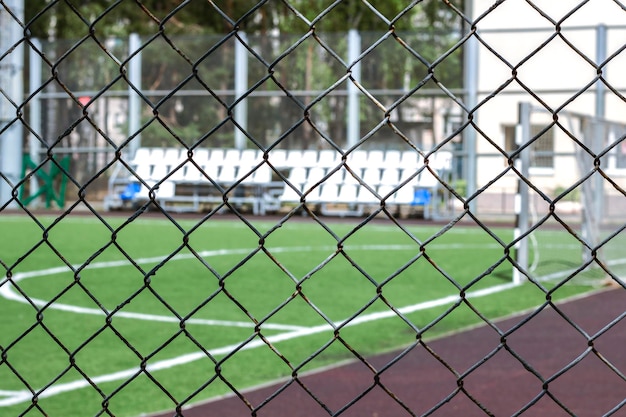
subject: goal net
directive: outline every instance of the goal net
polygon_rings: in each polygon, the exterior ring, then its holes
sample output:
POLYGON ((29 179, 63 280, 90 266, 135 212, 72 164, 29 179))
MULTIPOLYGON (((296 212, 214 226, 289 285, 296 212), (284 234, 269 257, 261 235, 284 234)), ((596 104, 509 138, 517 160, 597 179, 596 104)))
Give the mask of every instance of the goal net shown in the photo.
POLYGON ((519 149, 515 150, 516 172, 519 177, 519 213, 517 217, 517 267, 513 279, 523 280, 525 276, 531 279, 553 279, 559 282, 578 283, 591 280, 596 285, 614 284, 623 285, 622 276, 626 275, 626 259, 623 255, 623 248, 626 241, 622 233, 626 223, 626 123, 562 110, 555 113, 524 103, 519 106, 519 122, 516 141, 519 149))

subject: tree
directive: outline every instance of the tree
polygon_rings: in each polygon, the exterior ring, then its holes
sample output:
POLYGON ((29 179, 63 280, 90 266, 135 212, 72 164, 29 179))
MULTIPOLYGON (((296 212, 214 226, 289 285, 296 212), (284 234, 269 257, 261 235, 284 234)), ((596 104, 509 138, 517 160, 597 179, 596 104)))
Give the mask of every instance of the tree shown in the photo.
MULTIPOLYGON (((347 70, 332 54, 345 57, 346 45, 336 34, 353 28, 365 33, 391 34, 383 46, 375 49, 362 61, 366 88, 374 90, 405 88, 408 73, 410 87, 423 80, 440 82, 451 88, 460 86, 460 50, 435 67, 429 65, 453 45, 462 22, 456 8, 450 0, 426 0, 407 5, 405 0, 371 1, 375 8, 360 0, 331 1, 327 0, 229 0, 213 1, 145 0, 96 0, 74 1, 29 0, 26 6, 28 28, 33 36, 56 41, 63 39, 85 40, 83 48, 78 48, 60 65, 69 75, 61 79, 72 89, 125 88, 123 82, 109 86, 110 79, 119 75, 120 66, 92 44, 107 45, 107 40, 115 37, 126 38, 129 33, 137 33, 154 41, 144 49, 143 89, 176 91, 176 94, 148 97, 159 106, 151 110, 146 105, 145 120, 152 120, 143 136, 157 144, 180 140, 189 145, 215 129, 211 138, 214 145, 232 143, 232 129, 221 127, 233 99, 218 92, 233 89, 232 69, 234 38, 230 37, 237 30, 245 31, 249 35, 251 47, 263 52, 263 61, 253 63, 251 84, 265 80, 256 90, 286 90, 279 104, 263 99, 249 100, 250 112, 258 119, 250 129, 250 135, 262 143, 268 131, 283 132, 304 114, 302 108, 311 105, 314 96, 292 96, 291 91, 325 91, 347 70), (322 47, 312 36, 278 61, 278 56, 297 42, 306 33, 314 34, 327 45, 322 47), (186 91, 211 89, 217 105, 206 105, 208 98, 186 95, 186 91), (221 42, 228 37, 210 56, 206 56, 207 49, 221 42), (401 46, 401 42, 411 46, 414 53, 401 46), (277 125, 277 115, 284 120, 277 125), (95 66, 93 60, 104 64, 95 66)), ((345 108, 345 96, 327 96, 314 106, 312 116, 331 138, 341 138, 345 123, 340 116, 345 108)), ((293 146, 311 146, 315 136, 309 123, 303 123, 301 132, 305 143, 292 143, 293 146)), ((72 41, 51 54, 52 58, 63 55, 73 45, 72 41)), ((361 114, 364 121, 375 116, 372 108, 364 107, 361 114)), ((394 100, 390 95, 381 99, 388 103, 394 100)))

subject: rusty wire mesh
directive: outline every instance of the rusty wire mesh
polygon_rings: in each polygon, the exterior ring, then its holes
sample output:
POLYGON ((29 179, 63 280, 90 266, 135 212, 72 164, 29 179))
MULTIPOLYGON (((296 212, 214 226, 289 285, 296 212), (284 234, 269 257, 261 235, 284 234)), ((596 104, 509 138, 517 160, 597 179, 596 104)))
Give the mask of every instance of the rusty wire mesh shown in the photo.
MULTIPOLYGON (((171 35, 169 29, 193 2, 183 2, 166 10, 152 10, 141 2, 117 1, 89 13, 70 2, 50 1, 28 22, 5 2, 0 2, 3 19, 18 21, 22 35, 0 53, 0 62, 8 62, 14 50, 22 46, 44 68, 40 85, 29 85, 25 96, 13 97, 6 83, 1 85, 3 151, 7 153, 10 129, 19 124, 30 141, 19 151, 32 156, 17 179, 0 164, 0 181, 10 194, 0 205, 0 217, 16 214, 33 220, 40 237, 14 258, 0 254, 3 278, 0 287, 24 299, 31 310, 23 317, 8 317, 0 302, 2 320, 23 320, 24 331, 2 338, 0 368, 21 384, 20 390, 5 392, 0 380, 0 400, 22 395, 19 415, 52 415, 43 402, 69 374, 78 374, 81 384, 97 393, 96 415, 117 415, 109 405, 140 377, 147 377, 157 389, 149 394, 167 398, 174 415, 181 415, 213 381, 221 381, 238 397, 251 415, 258 415, 288 387, 299 384, 326 415, 346 414, 375 388, 380 389, 407 415, 434 415, 456 396, 465 396, 482 415, 493 415, 488 404, 464 387, 464 381, 499 352, 506 350, 544 387, 514 414, 531 413, 543 397, 550 397, 566 415, 577 414, 546 387, 589 355, 595 355, 621 384, 626 382, 623 366, 594 348, 594 340, 624 322, 624 312, 590 335, 565 314, 563 325, 580 332, 589 348, 547 377, 507 344, 507 339, 547 307, 554 307, 553 294, 515 255, 516 247, 547 225, 556 224, 566 230, 572 242, 589 253, 556 287, 563 286, 591 266, 601 269, 608 282, 622 291, 625 285, 615 265, 600 258, 601 250, 616 246, 624 228, 621 208, 625 195, 622 178, 612 170, 623 165, 624 124, 606 121, 612 136, 608 142, 590 143, 589 124, 613 118, 626 104, 616 72, 625 47, 618 39, 601 63, 575 33, 592 29, 566 26, 603 1, 570 2, 556 13, 547 2, 517 2, 541 24, 542 30, 528 32, 539 39, 519 56, 510 53, 520 32, 493 29, 490 22, 513 1, 475 2, 471 8, 458 2, 437 2, 456 25, 444 35, 445 45, 434 55, 425 45, 433 39, 394 29, 404 18, 419 21, 425 1, 405 2, 393 17, 382 14, 375 2, 334 2, 308 7, 302 1, 275 2, 297 18, 301 30, 284 37, 245 33, 246 24, 268 12, 270 1, 253 2, 243 15, 228 15, 228 2, 207 2, 202 5, 223 24, 224 33, 193 39, 171 35), (455 304, 427 323, 416 325, 400 307, 385 299, 385 286, 411 265, 404 265, 380 282, 344 249, 347 240, 376 222, 385 222, 414 244, 415 259, 424 259, 455 287, 455 304), (502 330, 465 294, 504 262, 540 291, 539 307, 509 330, 502 330), (468 369, 458 369, 428 346, 428 331, 462 304, 496 332, 501 341, 468 369), (454 377, 457 387, 426 410, 418 410, 384 383, 386 374, 417 346, 425 349, 454 377), (369 386, 340 407, 331 407, 299 374, 332 344, 340 344, 372 372, 369 386), (344 259, 377 289, 374 296, 339 323, 308 299, 302 287, 337 258, 344 259), (433 243, 465 221, 500 245, 500 259, 463 286, 446 273, 446 260, 429 257, 433 243), (350 343, 349 330, 374 302, 381 302, 404 323, 413 341, 389 361, 377 367, 350 343), (255 317, 228 287, 229 278, 257 254, 266 257, 291 278, 291 294, 262 317, 255 317), (261 342, 290 369, 286 383, 258 404, 252 404, 243 390, 220 371, 230 358, 261 342), (285 356, 265 326, 294 300, 305 301, 332 330, 332 338, 300 360, 285 356), (151 283, 152 276, 186 250, 203 263, 207 275, 217 279, 219 287, 189 313, 180 312, 151 283), (304 276, 294 276, 267 243, 280 229, 295 222, 315 223, 325 230, 334 247, 327 257, 304 276), (220 297, 227 297, 245 313, 254 331, 219 357, 212 353, 202 338, 186 328, 195 313, 220 297), (225 273, 218 273, 191 242, 194 234, 227 213, 255 236, 258 243, 225 273), (115 308, 106 308, 81 280, 81 272, 113 246, 142 274, 141 284, 115 308), (178 327, 145 355, 114 324, 128 303, 147 291, 167 309, 178 327), (104 315, 99 327, 80 345, 68 348, 43 318, 70 288, 80 288, 104 315), (164 386, 150 362, 182 335, 212 364, 200 384, 182 395, 164 386), (160 217, 180 231, 182 242, 173 242, 173 251, 147 270, 115 240, 142 219, 160 217), (74 359, 102 334, 110 332, 135 355, 136 369, 121 377, 115 389, 101 388, 107 382, 82 369, 74 359), (42 304, 15 279, 40 247, 48 247, 74 277, 74 282, 42 304), (338 173, 368 194, 367 211, 354 211, 351 203, 334 214, 356 216, 347 235, 336 234, 332 220, 314 207, 312 196, 338 173), (580 86, 560 88, 521 74, 557 40, 592 73, 580 86), (96 218, 111 236, 88 258, 76 260, 59 249, 50 233, 76 214, 96 218), (34 385, 13 360, 37 349, 24 343, 34 331, 44 331, 67 356, 67 366, 42 386, 34 385), (440 221, 433 235, 417 238, 411 210, 393 202, 396 194, 420 176, 431 176, 440 221), (508 189, 509 206, 520 186, 525 187, 536 212, 517 236, 503 241, 484 209, 496 205, 490 191, 508 189), (413 152, 418 158, 407 174, 386 190, 367 181, 362 167, 352 160, 361 150, 413 152), (558 146, 543 147, 551 130, 568 137, 576 149, 561 152, 580 161, 578 179, 550 192, 541 177, 516 164, 534 147, 534 168, 551 168, 560 155, 558 146), (602 235, 576 232, 580 220, 561 209, 570 197, 598 178, 606 192, 598 194, 618 220, 606 226, 598 217, 587 227, 604 228, 602 235), (293 150, 335 151, 337 158, 310 188, 299 188, 272 155, 293 150), (348 61, 346 36, 317 29, 341 8, 349 3, 387 29, 362 35, 359 53, 348 61), (159 200, 160 193, 176 175, 194 169, 213 192, 201 214, 183 217, 175 205, 192 194, 159 200), (202 149, 254 148, 257 158, 230 183, 222 183, 197 160, 202 149), (268 167, 274 189, 294 191, 297 197, 285 206, 268 205, 261 211, 274 211, 265 229, 254 224, 259 213, 249 207, 247 180, 268 167), (101 28, 122 4, 132 6, 136 17, 155 29, 139 38, 138 50, 100 35, 101 28), (43 44, 30 36, 30 27, 47 14, 57 13, 61 6, 83 26, 81 39, 43 44), (186 68, 156 90, 138 84, 128 75, 134 58, 151 53, 148 71, 158 71, 159 56, 186 68), (145 191, 145 198, 123 209, 115 222, 102 205, 110 180, 122 171, 123 186, 136 181, 145 191), (26 199, 44 172, 49 176, 53 169, 61 175, 49 185, 57 188, 62 177, 65 187, 51 222, 26 199), (132 160, 141 147, 178 149, 178 158, 160 177, 147 179, 132 160), (424 125, 411 127, 397 115, 412 106, 426 106, 433 121, 439 108, 454 116, 447 128, 438 130, 430 120, 430 139, 424 139, 424 125), (480 76, 468 77, 467 61, 476 48, 490 55, 480 72, 497 67, 499 76, 483 91, 476 91, 480 76), (604 114, 568 123, 570 103, 587 100, 601 90, 605 99, 604 114), (548 120, 527 125, 526 142, 516 143, 514 131, 519 122, 517 103, 530 100, 548 120), (503 141, 486 120, 500 98, 516 103, 504 119, 509 136, 503 141), (219 67, 233 59, 236 44, 243 48, 250 67, 246 87, 238 90, 231 66, 219 67), (111 102, 117 103, 116 114, 129 112, 133 96, 143 118, 128 132, 129 120, 112 127, 105 119, 111 102), (344 128, 350 94, 358 96, 361 122, 355 141, 348 141, 344 128), (188 130, 173 114, 188 112, 188 122, 207 116, 194 111, 206 105, 213 111, 200 130, 188 130), (67 108, 59 113, 48 112, 40 126, 33 125, 31 112, 46 112, 33 105, 38 97, 49 107, 67 108), (375 83, 388 71, 408 66, 412 80, 392 78, 386 86, 375 83), (440 170, 433 161, 446 152, 461 161, 457 169, 440 170), (486 158, 478 165, 498 167, 469 184, 466 175, 477 175, 477 154, 486 158), (252 124, 238 112, 245 102, 249 113, 270 109, 252 124), (306 59, 319 59, 306 68, 298 67, 306 59), (61 158, 71 154, 71 168, 61 158), (307 58, 307 47, 316 52, 307 58)), ((624 6, 616 0, 603 3, 624 20, 624 6)), ((614 416, 624 412, 623 400, 602 413, 614 416)))

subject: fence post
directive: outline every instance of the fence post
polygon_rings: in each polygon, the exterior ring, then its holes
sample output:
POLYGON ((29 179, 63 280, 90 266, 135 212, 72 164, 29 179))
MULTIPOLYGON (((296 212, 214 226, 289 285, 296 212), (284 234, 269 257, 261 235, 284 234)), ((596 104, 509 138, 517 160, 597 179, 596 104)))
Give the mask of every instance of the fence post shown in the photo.
MULTIPOLYGON (((592 176, 582 183, 580 196, 581 210, 581 234, 584 241, 588 244, 590 248, 596 248, 600 240, 599 232, 602 215, 604 194, 603 191, 603 177, 596 171, 593 160, 595 156, 599 154, 605 145, 605 139, 608 134, 606 127, 601 118, 595 116, 589 122, 584 124, 583 133, 585 144, 591 151, 592 155, 587 154, 584 150, 577 153, 577 160, 580 174, 585 174, 585 171, 593 170, 592 176)), ((588 262, 592 260, 591 250, 584 246, 582 248, 582 258, 583 262, 588 262)))
MULTIPOLYGON (((516 253, 516 260, 518 267, 513 267, 513 282, 518 285, 524 281, 524 276, 521 271, 528 273, 528 238, 526 234, 528 230, 529 218, 529 195, 528 184, 520 177, 518 180, 518 189, 515 198, 515 205, 516 221, 514 233, 514 239, 516 240, 523 236, 525 236, 515 243, 516 253)), ((527 145, 530 139, 530 117, 531 107, 528 102, 519 103, 518 112, 518 123, 515 140, 518 149, 525 146, 516 157, 515 163, 517 169, 524 178, 529 179, 530 151, 527 145)))
POLYGON ((10 207, 17 207, 17 203, 12 200, 13 189, 20 180, 22 169, 23 133, 22 121, 17 119, 18 107, 22 107, 23 99, 23 73, 24 51, 22 39, 23 35, 23 29, 21 23, 24 19, 24 0, 7 0, 0 10, 0 56, 4 56, 0 62, 0 89, 5 93, 0 96, 0 174, 0 209, 6 204, 10 207), (8 13, 9 9, 14 16, 8 13))
MULTIPOLYGON (((42 82, 42 60, 40 54, 42 50, 42 42, 34 37, 31 41, 32 46, 29 51, 29 92, 32 96, 30 103, 29 122, 31 129, 28 136, 28 142, 29 156, 30 160, 33 164, 38 165, 40 161, 41 149, 41 142, 36 135, 41 135, 42 121, 42 110, 40 94, 35 94, 42 82)), ((36 176, 30 178, 30 195, 37 195, 39 190, 39 186, 36 176)), ((39 206, 39 202, 37 199, 33 201, 35 207, 39 206)))
MULTIPOLYGON (((347 92, 347 129, 347 140, 346 147, 349 148, 357 144, 360 139, 360 113, 359 90, 353 81, 348 81, 347 92)), ((348 33, 348 70, 351 74, 351 78, 356 82, 361 83, 360 61, 357 61, 361 53, 361 38, 359 32, 355 29, 351 29, 348 33)))
MULTIPOLYGON (((599 234, 600 224, 604 209, 604 181, 602 176, 596 171, 590 179, 591 183, 591 195, 593 195, 593 200, 591 205, 583 208, 583 214, 586 210, 591 211, 590 222, 583 222, 590 230, 585 231, 590 239, 590 243, 595 247, 599 244, 600 238, 599 234)), ((605 125, 599 121, 605 117, 606 99, 606 87, 602 81, 598 80, 596 83, 596 95, 594 132, 591 136, 591 144, 588 144, 595 155, 599 154, 607 144, 606 141, 609 132, 605 125)), ((606 25, 601 24, 596 27, 596 65, 602 65, 606 59, 607 51, 607 29, 606 25)), ((606 66, 602 70, 602 75, 606 77, 606 66)), ((591 256, 591 253, 587 253, 584 257, 591 256)))
POLYGON ((128 77, 130 84, 128 88, 128 134, 129 138, 134 136, 128 147, 131 157, 135 155, 136 150, 141 146, 141 133, 139 132, 141 124, 141 99, 140 95, 137 91, 141 92, 142 86, 142 63, 141 40, 138 34, 134 33, 129 35, 129 56, 128 67, 128 77))
MULTIPOLYGON (((606 59, 607 49, 607 29, 606 25, 602 24, 596 27, 596 65, 602 65, 606 59)), ((605 117, 606 87, 602 81, 598 80, 596 83, 595 112, 596 117, 605 117)), ((602 70, 602 75, 605 76, 606 66, 602 70)))
MULTIPOLYGON (((465 104, 469 119, 475 123, 477 118, 476 106, 478 102, 478 71, 479 59, 478 42, 475 36, 470 36, 465 43, 463 57, 463 87, 465 91, 465 104)), ((470 125, 463 130, 464 153, 466 158, 465 164, 466 196, 468 199, 476 192, 477 168, 476 130, 470 125)), ((464 16, 471 22, 467 32, 472 32, 472 27, 474 19, 472 1, 465 1, 464 16)), ((471 199, 469 208, 473 211, 476 205, 475 199, 471 199)))
POLYGON ((241 100, 234 106, 234 120, 237 124, 234 128, 234 147, 238 149, 244 149, 246 146, 246 136, 244 132, 247 130, 248 120, 247 98, 242 98, 248 91, 248 52, 245 45, 247 42, 247 37, 246 32, 238 31, 238 40, 235 44, 234 78, 235 86, 235 94, 234 101, 241 100))

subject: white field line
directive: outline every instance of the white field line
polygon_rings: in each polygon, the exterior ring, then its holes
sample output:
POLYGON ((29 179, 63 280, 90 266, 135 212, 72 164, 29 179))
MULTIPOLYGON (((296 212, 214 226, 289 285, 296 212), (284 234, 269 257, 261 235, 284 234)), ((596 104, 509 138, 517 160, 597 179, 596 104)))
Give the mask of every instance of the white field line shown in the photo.
MULTIPOLYGON (((195 352, 149 364, 145 368, 147 372, 154 372, 186 364, 207 358, 204 352, 195 352)), ((334 330, 329 324, 324 324, 274 335, 266 337, 267 342, 274 344, 280 342, 334 330)), ((56 384, 37 394, 38 399, 50 397, 66 392, 88 387, 90 383, 82 379, 71 382, 56 384)), ((461 298, 458 294, 404 307, 398 310, 403 314, 413 313, 417 311, 458 302, 461 298)), ((91 378, 91 383, 98 384, 128 379, 143 372, 138 366, 128 369, 91 378)), ((4 407, 32 401, 33 395, 30 391, 23 390, 21 391, 5 391, 8 398, 0 399, 0 407, 4 407)), ((224 355, 238 349, 242 351, 264 346, 266 342, 257 338, 240 348, 240 344, 233 344, 209 350, 210 354, 214 356, 224 355)), ((394 311, 386 311, 360 316, 352 320, 343 320, 336 325, 353 326, 395 316, 394 311)), ((516 287, 519 284, 509 283, 489 288, 467 293, 465 298, 475 298, 489 295, 516 287)))
MULTIPOLYGON (((6 299, 23 303, 32 303, 40 308, 47 305, 50 301, 29 297, 30 302, 14 289, 13 285, 6 283, 0 287, 0 295, 6 299)), ((115 313, 115 317, 158 322, 168 322, 177 323, 181 322, 176 317, 120 311, 115 313)), ((14 274, 11 280, 16 283, 25 279, 70 272, 67 267, 57 267, 47 269, 14 274)), ((52 303, 48 308, 77 314, 96 315, 103 316, 107 314, 100 309, 83 307, 59 303, 52 303)), ((193 319, 185 320, 189 324, 252 328, 256 325, 251 322, 245 322, 203 319, 193 319)), ((205 251, 198 254, 204 257, 243 254, 249 254, 251 250, 236 249, 232 250, 223 250, 205 251)), ((99 269, 126 266, 130 266, 129 261, 109 261, 89 264, 89 269, 99 269)), ((294 330, 302 327, 298 326, 265 323, 263 327, 273 330, 294 330)), ((164 257, 153 257, 135 260, 137 264, 159 263, 164 257)), ((194 258, 194 254, 181 254, 174 257, 170 260, 181 260, 194 258)), ((74 265, 78 269, 81 265, 74 265)))
POLYGON ((22 391, 16 391, 0 390, 0 397, 5 396, 10 396, 15 395, 20 393, 22 391))
MULTIPOLYGON (((331 325, 325 324, 311 327, 301 327, 294 330, 266 337, 267 341, 272 344, 297 338, 335 330, 331 325)), ((167 369, 207 358, 203 352, 194 352, 173 358, 149 364, 145 367, 146 371, 151 372, 167 369)), ((36 394, 38 398, 45 398, 91 386, 89 382, 82 379, 64 383, 58 383, 36 394)), ((398 309, 400 313, 406 314, 458 302, 461 297, 455 294, 438 299, 419 303, 398 309)), ((20 391, 0 391, 0 397, 8 397, 0 400, 0 407, 5 407, 31 401, 34 394, 27 390, 20 391)), ((127 379, 143 372, 138 366, 128 369, 91 378, 92 384, 99 384, 127 379)), ((344 320, 337 322, 336 326, 344 325, 346 327, 367 323, 396 316, 395 312, 390 310, 363 315, 351 320, 344 320)), ((209 350, 211 355, 217 356, 229 353, 235 349, 248 350, 263 346, 266 342, 260 339, 254 339, 242 347, 238 344, 233 344, 209 350)), ((466 298, 479 298, 514 288, 520 285, 513 282, 466 293, 466 298)), ((21 274, 22 279, 54 273, 67 272, 67 268, 50 268, 46 274, 32 272, 21 274)), ((382 249, 391 249, 387 245, 370 245, 362 247, 373 250, 382 249)), ((225 254, 225 250, 204 252, 203 256, 217 256, 213 253, 225 254)), ((4 290, 9 285, 4 285, 0 290, 3 297, 14 292, 4 290)), ((278 248, 278 251, 299 250, 312 250, 301 248, 278 248)), ((119 264, 115 262, 103 263, 95 264, 103 269, 105 264, 119 264)), ((154 262, 156 258, 146 258, 146 262, 154 262)), ((21 295, 17 294, 18 301, 23 301, 21 295)), ((556 274, 551 274, 548 279, 554 279, 556 274)), ((250 253, 241 249, 236 252, 250 253)), ((405 247, 397 244, 396 249, 405 247)), ((562 276, 572 272, 564 271, 562 276)), ((99 309, 97 314, 103 314, 99 309)), ((277 252, 276 248, 271 251, 277 252)))
MULTIPOLYGON (((560 271, 543 276, 538 279, 538 281, 546 281, 555 280, 571 274, 577 271, 580 268, 571 268, 571 269, 560 271)), ((611 266, 626 265, 626 258, 624 259, 620 259, 610 260, 605 262, 607 266, 611 266)), ((620 281, 623 277, 619 277, 620 281)), ((597 269, 598 267, 594 267, 597 269)))
MULTIPOLYGON (((29 301, 14 289, 13 285, 5 281, 4 285, 0 286, 0 295, 6 299, 23 303, 32 303, 39 307, 47 306, 50 301, 29 297, 29 301)), ((179 323, 180 321, 176 317, 120 311, 115 313, 115 317, 149 321, 179 323)), ((58 274, 70 272, 67 266, 13 274, 12 282, 17 283, 25 279, 58 274)), ((59 303, 53 303, 46 308, 80 314, 105 316, 105 312, 100 309, 83 307, 59 303)), ((255 324, 251 322, 245 322, 203 319, 193 319, 185 320, 189 324, 235 327, 254 328, 255 324)), ((203 258, 232 255, 247 255, 256 249, 227 249, 204 251, 197 254, 203 258)), ((345 250, 406 250, 415 249, 415 245, 363 245, 359 246, 346 246, 345 250)), ((280 247, 269 249, 272 253, 295 252, 306 252, 314 250, 334 251, 337 247, 329 246, 320 247, 304 246, 298 247, 280 247)), ((87 268, 96 269, 130 266, 130 262, 126 260, 91 263, 87 268)), ((264 323, 263 328, 271 330, 297 330, 303 327, 283 324, 264 323)), ((138 265, 162 262, 165 257, 151 257, 134 260, 138 265)), ((195 258, 194 254, 180 254, 173 257, 170 261, 184 260, 195 258)), ((446 249, 464 249, 468 246, 460 243, 450 245, 438 245, 446 249)), ((498 248, 496 243, 480 246, 487 248, 498 248)), ((78 269, 83 265, 74 265, 73 268, 78 269)))

